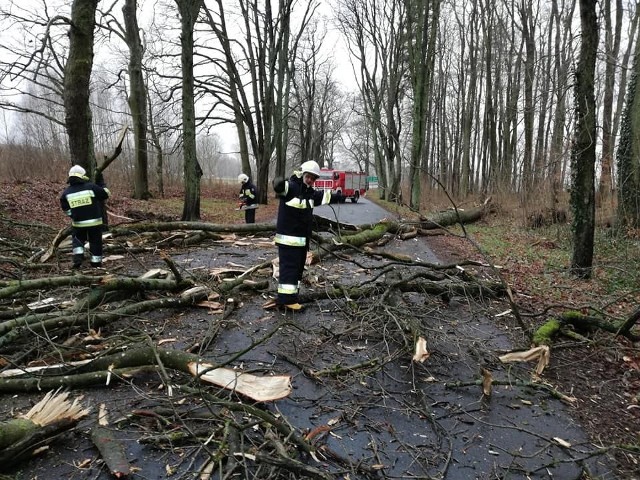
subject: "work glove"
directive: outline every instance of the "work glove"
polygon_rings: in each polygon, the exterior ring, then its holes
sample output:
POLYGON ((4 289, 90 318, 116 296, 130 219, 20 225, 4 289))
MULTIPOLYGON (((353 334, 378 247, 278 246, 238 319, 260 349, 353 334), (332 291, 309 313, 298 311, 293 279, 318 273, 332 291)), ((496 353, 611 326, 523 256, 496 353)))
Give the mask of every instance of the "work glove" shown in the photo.
POLYGON ((282 177, 275 177, 272 183, 274 191, 278 194, 284 193, 286 184, 285 183, 285 179, 282 177))
POLYGON ((105 182, 102 172, 98 172, 96 176, 96 184, 103 187, 106 185, 105 182))

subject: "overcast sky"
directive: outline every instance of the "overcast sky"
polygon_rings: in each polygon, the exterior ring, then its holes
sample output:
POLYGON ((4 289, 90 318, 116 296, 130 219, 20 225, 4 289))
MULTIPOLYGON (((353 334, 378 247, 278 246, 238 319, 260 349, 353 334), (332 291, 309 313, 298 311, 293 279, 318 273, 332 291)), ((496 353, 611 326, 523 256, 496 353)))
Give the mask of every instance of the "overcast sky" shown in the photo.
MULTIPOLYGON (((330 58, 336 67, 334 76, 336 81, 342 84, 345 90, 353 90, 357 89, 352 67, 348 60, 347 50, 340 34, 333 26, 333 10, 328 1, 320 1, 316 16, 326 18, 327 33, 323 47, 326 58, 330 58)), ((45 11, 50 18, 56 15, 69 15, 71 0, 0 0, 0 10, 11 11, 14 15, 26 17, 33 16, 28 12, 35 11, 42 15, 45 11)), ((163 8, 159 0, 139 0, 140 15, 139 24, 143 31, 147 29, 151 20, 150 16, 154 14, 159 15, 163 8)), ((235 126, 218 127, 216 131, 223 143, 223 151, 230 152, 237 150, 237 142, 235 126)), ((18 35, 19 25, 13 25, 15 29, 0 29, 0 42, 6 45, 11 42, 22 38, 22 33, 18 35)), ((4 110, 0 116, 0 136, 5 137, 11 136, 11 121, 13 114, 4 110)), ((96 64, 108 62, 111 46, 107 47, 98 45, 96 49, 96 64)), ((123 2, 119 1, 112 10, 117 18, 121 19, 121 10, 123 2)), ((111 7, 115 4, 101 1, 99 7, 103 9, 111 7)), ((36 42, 27 43, 29 49, 36 49, 36 42)), ((36 33, 41 36, 44 27, 39 31, 32 29, 30 33, 36 33)), ((3 87, 8 84, 8 78, 2 78, 3 87)), ((173 7, 173 2, 168 0, 169 4, 173 7)), ((121 58, 114 61, 122 62, 121 58)))

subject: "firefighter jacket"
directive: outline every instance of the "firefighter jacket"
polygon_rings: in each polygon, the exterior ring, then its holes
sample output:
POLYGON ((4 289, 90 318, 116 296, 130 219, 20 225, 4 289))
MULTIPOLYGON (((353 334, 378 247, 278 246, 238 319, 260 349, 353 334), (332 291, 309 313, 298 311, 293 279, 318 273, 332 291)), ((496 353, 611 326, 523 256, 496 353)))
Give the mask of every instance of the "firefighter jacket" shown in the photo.
POLYGON ((332 196, 331 192, 313 189, 303 182, 302 173, 296 172, 281 186, 282 191, 275 190, 280 197, 276 229, 276 235, 275 240, 276 244, 298 247, 308 247, 308 240, 311 236, 312 230, 313 210, 314 206, 330 203, 332 196))
POLYGON ((239 197, 241 202, 245 205, 252 205, 256 204, 257 200, 256 196, 257 196, 256 189, 255 185, 250 181, 252 180, 248 180, 241 185, 239 197))
POLYGON ((61 208, 72 218, 72 226, 82 228, 98 226, 103 224, 102 211, 102 202, 106 200, 110 194, 109 190, 104 186, 97 185, 85 179, 77 177, 69 177, 69 186, 65 189, 60 198, 60 202, 61 208))

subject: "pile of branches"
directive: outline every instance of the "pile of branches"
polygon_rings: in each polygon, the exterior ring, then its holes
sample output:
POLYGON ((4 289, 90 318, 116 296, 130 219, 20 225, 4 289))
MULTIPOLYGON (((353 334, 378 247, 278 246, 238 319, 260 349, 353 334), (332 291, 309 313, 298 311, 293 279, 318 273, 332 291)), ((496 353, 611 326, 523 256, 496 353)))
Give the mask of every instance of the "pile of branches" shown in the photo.
MULTIPOLYGON (((206 369, 193 369, 194 364, 202 366, 207 360, 193 352, 205 352, 214 335, 198 339, 182 350, 164 348, 147 332, 127 333, 105 338, 104 332, 116 332, 116 326, 166 309, 209 308, 218 328, 235 312, 237 295, 273 294, 273 283, 270 278, 275 257, 241 271, 189 273, 185 275, 170 257, 171 249, 217 242, 236 241, 235 233, 273 232, 273 225, 246 225, 230 226, 183 222, 172 222, 165 224, 141 224, 112 228, 104 249, 110 256, 121 252, 133 258, 143 252, 157 252, 160 244, 164 247, 160 256, 166 268, 155 268, 135 276, 97 271, 46 275, 50 271, 59 272, 59 264, 50 262, 64 256, 69 246, 64 243, 64 235, 59 235, 50 250, 27 248, 1 260, 12 278, 0 281, 0 393, 30 392, 126 382, 139 372, 154 371, 175 394, 150 411, 134 410, 127 421, 151 415, 158 426, 182 424, 183 428, 173 430, 162 428, 141 438, 141 442, 172 449, 184 442, 199 444, 208 459, 196 468, 203 473, 218 469, 224 457, 226 473, 246 468, 250 460, 255 478, 333 478, 306 461, 304 457, 329 459, 347 470, 375 477, 376 468, 362 463, 356 464, 319 443, 322 432, 297 433, 289 424, 266 407, 268 400, 252 397, 250 391, 212 389, 202 382, 205 376, 226 365, 206 364, 206 369), (211 423, 191 424, 194 415, 211 423)), ((356 254, 378 261, 373 279, 358 285, 344 286, 339 281, 303 296, 302 301, 379 298, 385 304, 392 305, 399 293, 412 291, 444 298, 454 295, 500 296, 505 292, 501 283, 478 279, 458 265, 436 265, 415 261, 406 256, 389 253, 383 247, 389 240, 411 232, 401 225, 384 222, 340 237, 317 237, 318 247, 314 252, 314 262, 329 255, 357 266, 356 254), (398 265, 412 269, 413 274, 400 277, 394 274, 398 265)), ((404 352, 411 351, 420 326, 407 321, 398 323, 398 342, 404 352)), ((280 323, 259 342, 281 329, 280 323)), ((247 352, 242 350, 226 362, 230 362, 247 352)), ((122 471, 121 460, 116 460, 116 468, 122 471)))

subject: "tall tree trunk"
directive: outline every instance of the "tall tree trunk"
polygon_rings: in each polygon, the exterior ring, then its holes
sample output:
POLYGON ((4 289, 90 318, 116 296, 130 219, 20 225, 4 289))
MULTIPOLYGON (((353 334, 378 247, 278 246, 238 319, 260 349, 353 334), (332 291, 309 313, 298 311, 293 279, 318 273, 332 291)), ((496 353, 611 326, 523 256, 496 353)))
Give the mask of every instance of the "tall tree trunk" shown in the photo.
POLYGON ((463 199, 473 191, 473 175, 471 167, 471 151, 474 113, 476 109, 477 101, 478 55, 478 49, 477 45, 478 37, 478 17, 479 9, 477 4, 477 0, 474 0, 472 9, 470 14, 468 34, 462 41, 468 42, 468 58, 461 57, 460 71, 468 71, 468 78, 465 86, 461 86, 460 90, 463 96, 462 102, 461 153, 461 162, 460 185, 459 192, 463 199))
POLYGON ((523 114, 524 128, 523 164, 522 181, 522 193, 524 200, 528 199, 531 193, 529 189, 536 184, 536 180, 532 162, 533 158, 534 103, 534 74, 536 48, 535 41, 535 25, 531 8, 530 0, 523 1, 520 9, 523 31, 522 31, 525 47, 524 78, 523 77, 524 110, 523 114))
POLYGON ((149 133, 155 154, 156 162, 156 184, 160 197, 164 199, 164 184, 163 151, 158 131, 156 130, 152 109, 152 103, 150 99, 148 89, 147 92, 147 103, 149 108, 148 115, 148 119, 149 133))
POLYGON ((183 130, 182 134, 183 144, 184 168, 185 196, 182 217, 182 221, 192 221, 200 219, 200 182, 203 172, 197 160, 196 143, 196 130, 194 96, 194 79, 193 64, 194 42, 194 26, 203 0, 176 0, 181 19, 181 52, 182 74, 182 102, 183 130))
POLYGON ((595 164, 596 142, 596 112, 594 79, 598 38, 598 29, 596 7, 596 0, 580 0, 581 34, 581 43, 579 59, 576 71, 575 94, 576 122, 575 140, 572 153, 572 176, 571 203, 573 215, 573 251, 571 265, 571 270, 577 277, 590 278, 592 271, 595 219, 595 164))
POLYGON ((496 182, 496 177, 495 172, 498 167, 497 148, 497 127, 495 99, 495 92, 493 82, 494 69, 493 54, 494 20, 495 14, 493 2, 486 2, 487 17, 482 17, 485 22, 484 28, 486 45, 485 48, 485 69, 486 73, 485 86, 483 138, 485 143, 484 156, 484 163, 483 167, 485 171, 482 177, 485 178, 482 191, 486 193, 489 187, 489 182, 496 182))
POLYGON ((621 37, 623 11, 622 6, 622 0, 616 0, 616 9, 615 26, 611 26, 611 0, 603 0, 605 27, 605 61, 606 65, 603 106, 602 131, 603 129, 601 172, 597 200, 599 206, 605 206, 613 199, 613 180, 612 161, 615 139, 613 131, 613 114, 615 81, 621 37))
POLYGON ((638 132, 640 132, 640 98, 637 94, 640 90, 640 42, 636 42, 632 74, 627 94, 626 106, 621 126, 621 136, 617 155, 618 175, 618 222, 621 229, 634 228, 640 227, 640 140, 638 132))
POLYGON ((91 130, 91 118, 89 101, 90 93, 90 80, 92 69, 94 53, 93 47, 94 41, 95 16, 98 0, 74 0, 72 5, 71 18, 69 53, 64 73, 64 92, 65 126, 68 134, 71 163, 81 165, 92 175, 96 165, 92 147, 93 141, 91 130))
POLYGON ((552 20, 555 24, 556 34, 554 43, 555 83, 555 112, 550 149, 551 201, 550 207, 555 210, 558 205, 563 183, 563 169, 565 153, 564 148, 565 138, 564 133, 565 129, 567 96, 569 79, 568 74, 570 62, 569 53, 561 46, 566 44, 571 32, 570 26, 571 22, 565 19, 573 17, 573 9, 565 12, 559 10, 557 0, 552 1, 552 20))
POLYGON ((535 194, 541 194, 544 190, 545 196, 548 192, 546 188, 549 184, 548 181, 547 156, 549 140, 549 131, 551 123, 546 119, 551 116, 551 101, 553 90, 553 85, 551 81, 553 73, 552 69, 553 63, 553 22, 550 20, 546 40, 546 46, 541 48, 543 57, 540 60, 536 75, 539 80, 537 83, 537 89, 540 93, 537 108, 537 130, 535 140, 535 148, 533 157, 534 161, 534 177, 538 188, 535 194))
POLYGON ((427 128, 427 118, 428 92, 430 88, 430 69, 431 63, 427 57, 429 37, 429 28, 434 29, 433 21, 429 21, 429 13, 430 2, 417 2, 407 1, 407 27, 406 36, 412 41, 407 41, 408 59, 408 67, 411 77, 411 85, 413 93, 412 118, 411 153, 409 165, 410 196, 409 205, 416 210, 420 210, 421 190, 421 170, 423 151, 425 144, 425 136, 427 128))
POLYGON ((516 40, 515 26, 511 26, 510 37, 513 41, 510 53, 514 61, 506 69, 505 109, 501 119, 501 132, 502 136, 501 157, 499 176, 497 185, 507 191, 517 191, 519 182, 518 164, 516 154, 518 142, 518 105, 521 93, 522 63, 524 44, 524 39, 516 40))
POLYGON ((135 151, 135 162, 133 198, 146 200, 152 196, 149 191, 148 178, 147 120, 146 89, 142 70, 143 46, 140 38, 137 17, 137 0, 127 0, 122 8, 125 27, 125 37, 130 54, 128 68, 130 85, 129 102, 132 117, 135 151))

